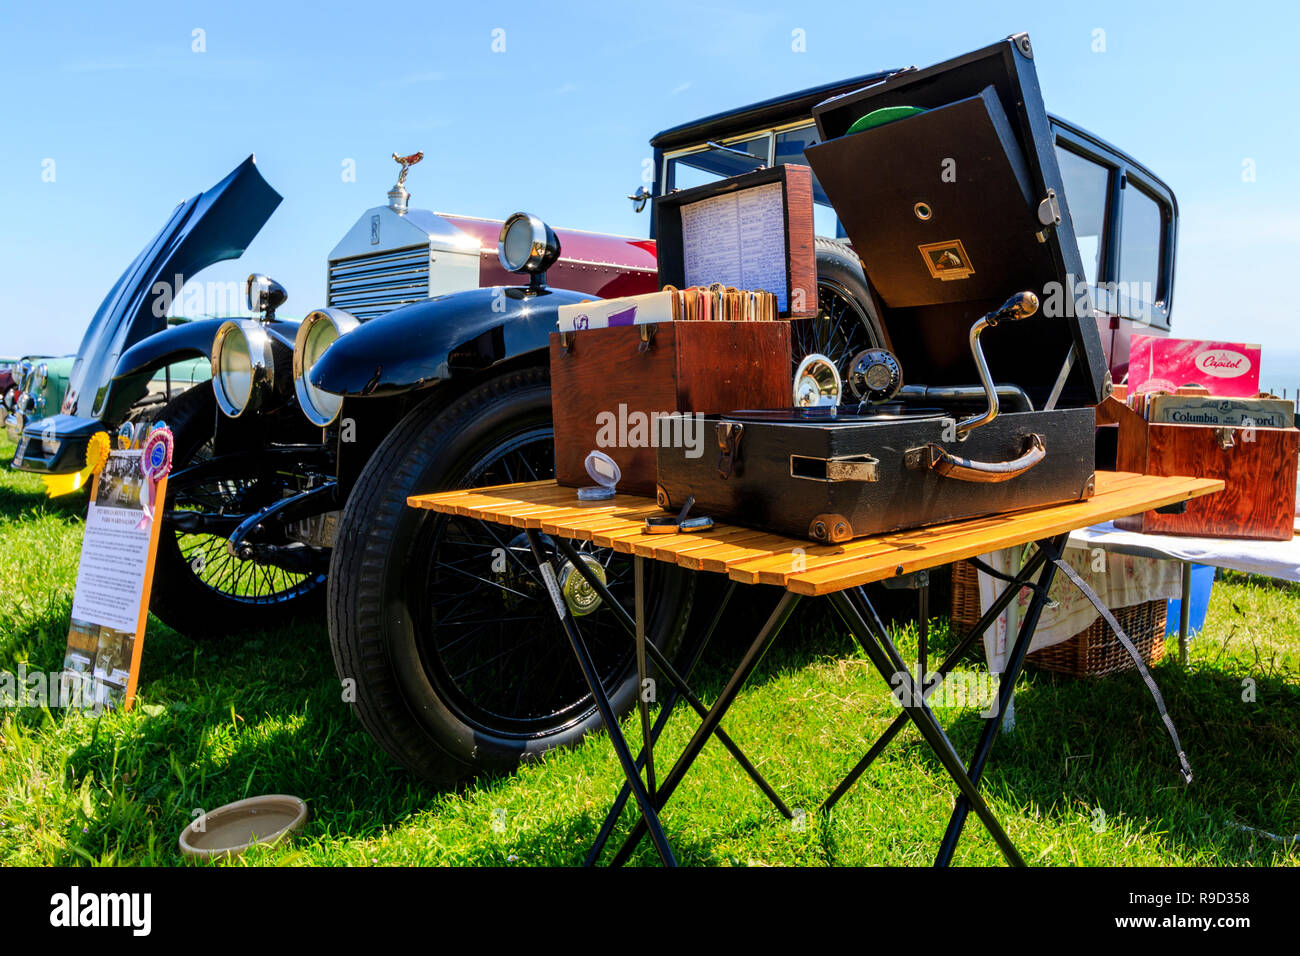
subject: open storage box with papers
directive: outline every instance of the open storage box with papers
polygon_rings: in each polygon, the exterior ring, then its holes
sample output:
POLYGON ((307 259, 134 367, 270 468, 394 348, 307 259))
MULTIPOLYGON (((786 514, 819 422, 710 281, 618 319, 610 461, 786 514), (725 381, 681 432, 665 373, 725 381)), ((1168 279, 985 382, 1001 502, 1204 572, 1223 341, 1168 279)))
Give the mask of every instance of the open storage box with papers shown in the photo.
MULTIPOLYGON (((805 166, 776 166, 656 198, 655 205, 659 279, 666 292, 562 307, 550 345, 557 482, 578 487, 590 482, 583 462, 594 449, 613 457, 621 472, 619 490, 647 495, 655 494, 659 417, 669 413, 716 414, 742 407, 773 408, 790 404, 793 373, 789 317, 817 314, 811 172, 805 166), (776 307, 762 307, 755 293, 769 293, 776 307)), ((709 459, 714 453, 693 418, 678 426, 671 439, 687 454, 709 459)))
MULTIPOLYGON (((1297 460, 1300 453, 1300 430, 1289 424, 1279 428, 1252 423, 1235 425, 1188 424, 1148 421, 1140 411, 1111 396, 1096 409, 1099 423, 1118 425, 1116 468, 1151 475, 1194 475, 1224 479, 1224 492, 1192 502, 1170 514, 1150 511, 1116 520, 1117 526, 1125 530, 1163 534, 1288 541, 1294 536, 1297 488, 1297 460)), ((1138 396, 1148 404, 1153 396, 1138 396)))

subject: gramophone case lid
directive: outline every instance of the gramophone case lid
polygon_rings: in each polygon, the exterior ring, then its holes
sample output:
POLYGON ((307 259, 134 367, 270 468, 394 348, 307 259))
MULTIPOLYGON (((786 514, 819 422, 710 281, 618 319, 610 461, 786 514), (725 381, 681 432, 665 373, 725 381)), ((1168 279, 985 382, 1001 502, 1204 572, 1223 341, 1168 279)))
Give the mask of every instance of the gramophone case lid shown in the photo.
POLYGON ((805 154, 863 263, 879 315, 909 381, 929 385, 971 385, 979 381, 968 343, 969 326, 1016 291, 1033 290, 1042 302, 1038 316, 986 330, 980 341, 995 381, 1022 386, 1039 409, 1047 401, 1072 345, 1076 350, 1074 365, 1058 403, 1062 407, 1093 405, 1102 397, 1107 368, 1055 154, 1052 131, 1041 99, 1028 36, 1020 35, 926 69, 899 73, 878 84, 827 100, 812 109, 822 141, 805 154))

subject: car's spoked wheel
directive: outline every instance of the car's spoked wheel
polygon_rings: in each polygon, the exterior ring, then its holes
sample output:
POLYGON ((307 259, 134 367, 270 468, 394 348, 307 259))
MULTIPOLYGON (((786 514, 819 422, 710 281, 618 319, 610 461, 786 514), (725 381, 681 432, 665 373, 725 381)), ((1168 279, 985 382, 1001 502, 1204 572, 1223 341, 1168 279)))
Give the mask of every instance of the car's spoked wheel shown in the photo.
MULTIPOLYGON (((227 538, 221 534, 187 533, 170 526, 177 548, 198 581, 218 595, 249 605, 273 605, 292 600, 321 585, 325 574, 291 571, 234 557, 227 549, 227 538)), ((285 490, 281 482, 223 476, 177 486, 171 495, 170 511, 181 512, 192 511, 239 520, 280 499, 285 490)), ((211 443, 203 446, 186 464, 196 464, 211 457, 211 443)))
POLYGON ((807 354, 820 353, 830 358, 840 371, 842 380, 846 377, 851 359, 864 349, 885 346, 885 341, 870 306, 870 301, 860 264, 844 245, 819 237, 816 242, 818 277, 818 315, 812 318, 791 321, 793 364, 795 368, 807 354))
MULTIPOLYGON (((413 565, 427 568, 424 585, 416 590, 421 658, 428 676, 467 722, 501 732, 528 736, 566 725, 592 706, 588 689, 576 664, 524 533, 462 517, 436 516, 426 522, 413 555, 413 565)), ((549 536, 540 536, 544 552, 558 572, 559 583, 604 683, 610 685, 632 662, 630 644, 616 617, 559 551, 549 536)), ((547 476, 553 471, 553 446, 550 429, 542 429, 492 452, 491 457, 473 465, 461 486, 505 483, 514 475, 547 476)), ((575 549, 624 607, 631 607, 632 560, 586 542, 574 542, 575 549)))
MULTIPOLYGON (((523 759, 575 742, 601 722, 524 535, 517 529, 408 507, 406 498, 424 492, 546 478, 554 474, 549 382, 543 370, 526 370, 491 380, 450 403, 435 397, 410 413, 382 443, 349 495, 329 574, 330 637, 340 678, 355 688, 354 708, 369 732, 394 757, 435 784, 449 786, 475 774, 510 771, 523 759)), ((627 711, 635 699, 635 673, 631 641, 612 613, 543 535, 541 545, 561 576, 561 587, 617 712, 627 711)), ((693 589, 691 577, 679 568, 647 568, 648 639, 671 654, 685 629, 693 589)), ((573 542, 621 603, 631 605, 631 559, 573 542)))
POLYGON ((275 479, 248 477, 246 468, 232 469, 232 473, 188 481, 182 476, 185 467, 211 459, 215 404, 210 384, 203 383, 187 391, 163 408, 160 419, 172 429, 175 442, 173 469, 177 479, 169 483, 167 506, 160 535, 150 609, 168 625, 191 637, 221 636, 283 625, 290 621, 309 621, 320 613, 324 592, 325 574, 288 571, 236 558, 226 551, 226 534, 186 531, 165 515, 195 512, 224 518, 223 529, 281 497, 285 488, 275 479))
POLYGON ((835 363, 842 375, 846 372, 850 359, 860 351, 877 345, 865 310, 839 286, 828 282, 819 283, 818 293, 819 313, 815 318, 792 321, 793 350, 798 359, 815 352, 825 355, 835 363))

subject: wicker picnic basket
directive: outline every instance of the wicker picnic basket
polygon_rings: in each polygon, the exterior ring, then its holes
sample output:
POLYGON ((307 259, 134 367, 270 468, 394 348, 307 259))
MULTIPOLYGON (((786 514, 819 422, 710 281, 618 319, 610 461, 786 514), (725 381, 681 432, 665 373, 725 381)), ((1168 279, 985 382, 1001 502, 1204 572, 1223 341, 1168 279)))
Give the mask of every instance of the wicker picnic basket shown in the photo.
MULTIPOLYGON (((1066 641, 1031 652, 1026 662, 1035 668, 1074 677, 1099 677, 1133 668, 1133 660, 1112 633, 1104 619, 1099 616, 1090 626, 1066 641)), ((1148 665, 1154 664, 1163 657, 1167 601, 1154 600, 1112 611, 1148 665)), ((952 571, 952 631, 964 633, 975 625, 982 614, 976 570, 968 561, 954 563, 952 571)))

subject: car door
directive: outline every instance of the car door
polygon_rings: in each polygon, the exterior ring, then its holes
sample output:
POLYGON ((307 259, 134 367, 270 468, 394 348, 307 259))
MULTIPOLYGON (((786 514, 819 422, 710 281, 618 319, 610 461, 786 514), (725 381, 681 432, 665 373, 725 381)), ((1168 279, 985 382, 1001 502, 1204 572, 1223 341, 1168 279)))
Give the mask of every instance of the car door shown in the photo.
POLYGON ((1065 186, 1066 202, 1073 223, 1109 367, 1115 383, 1122 383, 1128 374, 1130 336, 1136 333, 1168 335, 1170 331, 1177 225, 1177 202, 1170 188, 1137 161, 1089 133, 1053 117, 1057 159, 1065 186))

